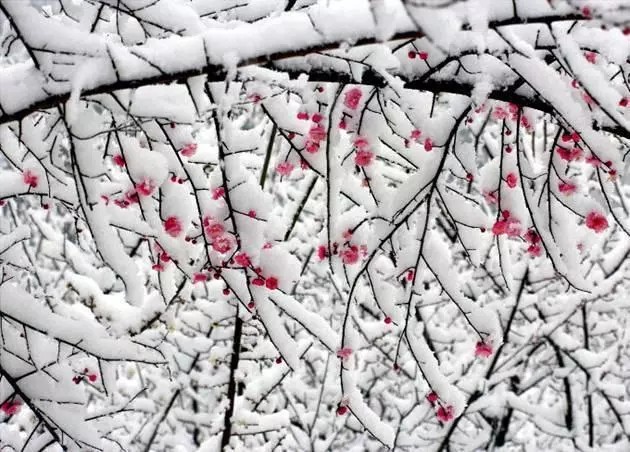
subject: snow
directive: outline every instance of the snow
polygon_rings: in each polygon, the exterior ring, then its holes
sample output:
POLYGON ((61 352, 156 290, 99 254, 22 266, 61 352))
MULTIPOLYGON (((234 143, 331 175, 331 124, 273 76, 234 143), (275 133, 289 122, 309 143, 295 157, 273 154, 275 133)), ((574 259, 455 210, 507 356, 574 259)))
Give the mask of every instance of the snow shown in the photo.
POLYGON ((629 238, 626 140, 630 135, 627 76, 630 50, 625 24, 630 18, 621 0, 604 3, 488 0, 402 2, 398 0, 198 1, 170 0, 91 3, 75 0, 47 5, 42 14, 24 2, 1 4, 13 21, 0 24, 0 344, 0 404, 14 400, 21 408, 0 407, 0 442, 24 451, 42 448, 64 429, 62 443, 71 450, 371 450, 502 449, 518 443, 526 450, 626 450, 627 284, 629 238), (492 226, 502 218, 518 219, 519 233, 499 234, 492 226), (609 223, 598 228, 585 219, 595 211, 609 223), (581 159, 567 160, 557 146, 583 153, 581 159), (576 20, 583 6, 589 6, 596 19, 576 20), (39 414, 59 427, 37 427, 39 414), (509 420, 504 445, 496 428, 509 420), (559 188, 562 181, 577 185, 574 194, 559 188), (293 166, 289 176, 277 170, 283 161, 293 166), (372 159, 356 159, 364 147, 372 159))
POLYGON ((67 344, 71 344, 78 348, 105 360, 113 359, 117 360, 128 359, 140 360, 157 364, 163 362, 162 354, 124 339, 110 339, 103 328, 96 328, 96 324, 92 323, 88 329, 84 322, 74 321, 49 312, 22 289, 13 284, 8 283, 0 286, 0 297, 2 301, 0 309, 3 314, 37 331, 44 333, 49 337, 62 341, 67 344), (123 347, 127 354, 124 358, 120 357, 117 347, 123 347))

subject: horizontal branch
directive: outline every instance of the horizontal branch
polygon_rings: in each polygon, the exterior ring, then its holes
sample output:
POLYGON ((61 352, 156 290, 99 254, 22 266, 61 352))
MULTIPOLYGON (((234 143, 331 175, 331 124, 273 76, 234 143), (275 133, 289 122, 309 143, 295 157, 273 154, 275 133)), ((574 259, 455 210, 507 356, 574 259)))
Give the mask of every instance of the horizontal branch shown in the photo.
MULTIPOLYGON (((117 70, 112 69, 113 61, 108 57, 89 58, 77 56, 77 67, 89 62, 94 66, 91 71, 95 78, 90 85, 81 90, 81 97, 109 93, 119 90, 138 88, 144 86, 182 82, 188 78, 205 74, 210 82, 224 81, 228 75, 228 69, 222 64, 217 64, 227 52, 239 54, 246 52, 235 45, 212 46, 215 52, 222 50, 222 54, 209 55, 208 50, 215 41, 226 40, 230 37, 228 33, 220 34, 210 29, 207 33, 194 37, 172 37, 162 40, 164 44, 162 49, 154 44, 115 48, 116 52, 106 52, 116 55, 117 70), (117 60, 126 58, 137 66, 137 56, 146 53, 154 56, 154 60, 160 61, 161 68, 149 67, 128 77, 122 73, 125 63, 117 60), (188 55, 188 60, 181 61, 180 50, 182 55, 188 55), (192 50, 204 48, 203 54, 192 50), (169 71, 166 67, 178 69, 169 71), (213 47, 222 47, 216 51, 213 47)), ((0 124, 19 120, 36 111, 52 108, 69 100, 73 87, 71 83, 52 83, 46 74, 31 66, 0 68, 0 84, 10 84, 24 81, 13 88, 24 91, 22 96, 11 95, 12 104, 10 109, 5 103, 0 104, 0 124), (42 85, 34 85, 33 80, 40 80, 42 85)), ((305 38, 295 45, 299 49, 290 49, 289 43, 273 38, 278 29, 268 24, 250 32, 258 41, 265 42, 265 34, 272 43, 257 50, 258 54, 250 52, 237 63, 238 68, 262 65, 290 58, 301 57, 312 53, 340 49, 348 39, 328 40, 316 32, 314 37, 305 38)), ((548 24, 552 22, 582 20, 583 16, 572 14, 534 17, 519 17, 490 21, 489 28, 521 24, 548 24)), ((408 24, 401 24, 399 31, 391 36, 386 43, 418 39, 424 36, 421 31, 404 29, 408 24)), ((311 81, 343 81, 343 74, 310 74, 311 81)), ((352 40, 353 47, 382 43, 375 35, 352 40)), ((445 91, 460 94, 470 94, 469 87, 446 84, 445 91)), ((305 13, 290 12, 291 22, 304 28, 302 17, 305 13)), ((431 84, 416 86, 413 82, 409 82, 409 89, 425 89, 432 92, 431 84)), ((540 109, 546 107, 530 100, 522 105, 540 109)), ((347 36, 360 36, 366 33, 350 29, 345 32, 347 36)), ((313 29, 305 30, 303 35, 314 35, 313 29)), ((360 83, 353 80, 347 82, 360 83)))

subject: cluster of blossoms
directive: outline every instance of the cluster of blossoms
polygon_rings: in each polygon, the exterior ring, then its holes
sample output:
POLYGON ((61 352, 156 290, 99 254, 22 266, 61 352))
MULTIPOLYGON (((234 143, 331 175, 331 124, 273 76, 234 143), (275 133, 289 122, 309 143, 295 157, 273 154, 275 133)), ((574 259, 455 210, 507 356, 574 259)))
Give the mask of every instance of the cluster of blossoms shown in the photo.
POLYGON ((354 141, 355 154, 354 159, 355 164, 360 167, 366 167, 370 165, 374 159, 374 155, 370 148, 368 140, 364 137, 358 136, 354 141))
MULTIPOLYGON (((322 114, 317 112, 311 116, 305 112, 299 112, 296 117, 301 120, 311 120, 312 123, 307 135, 305 145, 306 151, 310 153, 317 153, 320 148, 320 144, 326 137, 326 131, 322 123, 324 118, 322 114)), ((293 133, 288 138, 293 138, 293 133)))
POLYGON ((427 395, 427 399, 430 404, 436 409, 436 417, 440 422, 445 423, 451 421, 454 417, 454 409, 452 405, 444 405, 439 402, 439 396, 434 390, 427 395))
POLYGON ((507 108, 503 107, 504 106, 499 105, 494 108, 492 112, 493 118, 497 120, 501 120, 508 119, 513 121, 517 119, 518 115, 518 111, 519 109, 518 105, 509 102, 507 108))
POLYGON ((140 196, 149 197, 157 187, 154 181, 148 178, 144 178, 140 182, 136 184, 135 189, 140 196))
MULTIPOLYGON (((155 182, 150 179, 146 178, 137 183, 134 188, 128 190, 119 198, 113 200, 114 204, 120 208, 124 209, 133 204, 139 203, 139 196, 150 196, 157 187, 156 186, 155 182)), ((106 205, 109 204, 110 198, 106 194, 101 196, 106 205)), ((122 159, 122 156, 118 155, 121 159, 122 159)), ((124 161, 123 159, 122 165, 124 165, 124 161)))
POLYGON ((305 147, 306 151, 310 153, 314 153, 318 152, 320 148, 320 144, 326 137, 326 131, 322 125, 316 122, 309 130, 305 147))
POLYGON ((575 132, 571 133, 564 133, 561 137, 561 144, 556 147, 556 151, 562 160, 569 161, 567 162, 578 160, 583 156, 583 152, 579 144, 580 140, 580 136, 575 132))
POLYGON ((171 259, 168 253, 162 249, 162 247, 156 241, 155 246, 155 252, 157 256, 157 261, 152 266, 152 270, 160 272, 165 270, 165 264, 171 261, 171 259))
MULTIPOLYGON (((127 208, 131 205, 139 202, 139 198, 137 193, 135 189, 130 189, 123 194, 122 197, 113 200, 114 204, 119 207, 123 209, 127 208)), ((109 204, 110 198, 106 195, 102 195, 101 197, 104 201, 106 205, 109 204)))
POLYGON ((75 384, 79 384, 80 383, 86 379, 90 382, 92 383, 96 382, 98 378, 98 374, 94 372, 92 372, 87 368, 85 368, 82 373, 75 375, 72 380, 75 384))
MULTIPOLYGON (((427 396, 427 400, 435 409, 435 413, 437 418, 440 422, 444 423, 454 420, 455 410, 452 405, 440 403, 440 399, 438 395, 435 391, 431 391, 427 396)), ((495 352, 491 344, 483 341, 477 341, 475 348, 475 356, 485 358, 489 357, 495 352)), ((345 362, 352 356, 353 352, 352 348, 348 347, 344 347, 336 351, 336 356, 345 362)), ((347 403, 344 399, 339 405, 337 409, 337 415, 344 415, 348 412, 347 403)), ((384 322, 388 324, 391 323, 391 318, 387 317, 384 322)), ((396 364, 394 369, 398 370, 399 368, 396 364)))
POLYGON ((256 286, 263 286, 270 290, 274 290, 278 288, 278 279, 274 276, 263 277, 261 272, 263 271, 258 266, 255 270, 257 274, 256 278, 255 278, 250 282, 256 286))
MULTIPOLYGON (((406 148, 409 148, 412 142, 419 143, 421 142, 421 137, 422 133, 419 129, 415 129, 411 131, 411 132, 409 137, 404 139, 404 144, 406 148)), ((425 151, 429 152, 433 150, 434 144, 431 138, 427 137, 424 141, 423 146, 425 151)))
POLYGON ((509 237, 516 237, 520 235, 521 230, 521 226, 520 221, 512 216, 508 210, 504 210, 502 213, 502 219, 496 221, 493 226, 492 231, 494 235, 501 235, 505 234, 509 237))
MULTIPOLYGON (((344 106, 351 110, 356 110, 362 97, 362 91, 358 88, 352 88, 345 93, 344 98, 344 106)), ((345 118, 348 113, 344 111, 343 116, 338 125, 339 129, 346 130, 347 124, 345 118)))
MULTIPOLYGON (((332 255, 339 255, 342 261, 346 265, 351 265, 357 263, 361 257, 367 256, 367 245, 358 245, 347 243, 340 248, 338 243, 334 242, 332 245, 332 255)), ((318 248, 318 259, 323 260, 330 256, 326 245, 320 245, 318 248)))
POLYGON ((231 250, 234 244, 233 236, 226 232, 224 225, 219 221, 207 216, 203 220, 203 225, 204 231, 210 242, 210 244, 214 250, 223 255, 231 250))
POLYGON ((409 50, 407 55, 409 59, 415 59, 416 57, 423 61, 427 60, 429 56, 428 52, 424 51, 409 50))
POLYGON ((532 257, 537 257, 541 256, 542 252, 542 248, 540 245, 541 239, 538 233, 534 229, 530 229, 525 233, 524 237, 526 241, 529 245, 527 249, 527 253, 532 257))
MULTIPOLYGON (((517 121, 519 114, 519 106, 513 103, 508 103, 506 108, 500 105, 493 108, 492 115, 495 120, 504 120, 517 121)), ((526 130, 531 131, 533 126, 531 121, 526 115, 521 113, 520 120, 520 125, 524 127, 526 130)), ((511 131, 507 130, 505 134, 510 135, 511 131)))

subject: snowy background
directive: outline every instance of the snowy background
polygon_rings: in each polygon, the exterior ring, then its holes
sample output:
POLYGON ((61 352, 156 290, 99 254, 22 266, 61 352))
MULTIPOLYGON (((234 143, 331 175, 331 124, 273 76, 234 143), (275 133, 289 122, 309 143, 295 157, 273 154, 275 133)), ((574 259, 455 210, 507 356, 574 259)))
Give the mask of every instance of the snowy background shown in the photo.
POLYGON ((630 179, 627 163, 630 139, 630 6, 627 0, 268 0, 80 0, 36 1, 0 0, 0 449, 15 451, 328 451, 626 451, 630 449, 629 329, 630 179))

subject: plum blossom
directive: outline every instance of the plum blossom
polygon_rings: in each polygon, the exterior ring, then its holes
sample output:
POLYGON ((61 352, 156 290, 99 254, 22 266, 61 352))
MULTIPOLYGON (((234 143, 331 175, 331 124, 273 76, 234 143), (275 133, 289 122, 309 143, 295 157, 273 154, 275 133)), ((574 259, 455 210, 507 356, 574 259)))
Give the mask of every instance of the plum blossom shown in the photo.
POLYGON ((323 260, 327 258, 325 257, 328 257, 328 250, 326 246, 324 245, 320 245, 318 248, 317 252, 319 260, 323 260))
POLYGON ((565 133, 561 136, 561 140, 565 142, 574 141, 572 142, 577 143, 580 141, 580 137, 579 133, 575 132, 567 133, 569 132, 565 133))
POLYGON ((486 358, 492 355, 493 353, 493 349, 492 345, 489 344, 481 341, 476 342, 475 352, 475 356, 480 357, 486 358))
POLYGON ((507 184, 509 188, 514 188, 516 187, 518 182, 518 178, 516 174, 512 172, 506 176, 506 184, 507 184))
POLYGON ((496 221, 492 228, 493 234, 498 236, 504 234, 508 235, 508 237, 516 237, 520 235, 520 222, 516 219, 507 217, 503 219, 496 221))
POLYGON ((237 254, 234 258, 235 263, 240 266, 243 267, 248 267, 251 265, 251 261, 249 256, 246 252, 242 252, 237 254))
POLYGON ((319 150, 320 146, 319 142, 316 142, 308 140, 306 143, 305 147, 307 152, 310 153, 317 153, 319 150))
POLYGON ((374 158, 374 154, 369 150, 361 149, 356 152, 354 159, 356 165, 360 167, 364 167, 369 166, 372 162, 374 158))
POLYGON ((601 162, 602 163, 600 159, 593 155, 589 155, 585 160, 588 164, 596 168, 600 166, 601 162))
POLYGON ((179 218, 175 216, 169 216, 164 222, 164 226, 165 232, 169 235, 173 237, 178 237, 182 232, 183 228, 181 222, 179 218))
POLYGON ((507 118, 508 114, 508 113, 502 106, 498 106, 493 109, 493 110, 492 114, 494 119, 499 120, 501 120, 507 118))
POLYGON ((565 195, 570 195, 574 194, 577 189, 576 185, 570 182, 567 182, 563 181, 558 184, 558 190, 565 195))
POLYGON ((198 272, 200 273, 195 273, 193 276, 193 283, 196 284, 202 282, 206 282, 208 279, 208 275, 205 273, 198 272))
POLYGON ((30 170, 26 170, 23 174, 23 180, 24 184, 25 184, 31 188, 36 188, 38 184, 39 178, 37 174, 30 170))
POLYGON ((532 257, 538 257, 542 255, 542 248, 540 244, 541 240, 540 236, 536 230, 531 227, 524 235, 524 239, 530 244, 527 249, 527 253, 532 257))
POLYGON ((214 238, 211 245, 214 250, 221 254, 227 253, 233 246, 233 241, 229 235, 225 234, 214 238))
POLYGON ((120 167, 124 167, 126 163, 124 158, 121 154, 117 154, 113 156, 112 160, 115 165, 120 167))
POLYGON ((608 173, 608 180, 611 181, 615 181, 617 176, 617 171, 613 168, 614 169, 610 169, 608 173))
POLYGON ((354 141, 353 143, 356 149, 361 150, 367 149, 369 146, 369 142, 367 138, 362 136, 357 136, 354 141))
POLYGON ((536 244, 531 244, 527 249, 527 253, 532 257, 540 257, 542 254, 542 248, 540 245, 536 244))
POLYGON ((271 277, 266 278, 265 283, 265 287, 270 290, 274 290, 278 288, 278 281, 276 277, 271 276, 271 277))
POLYGON ((359 248, 355 245, 350 245, 341 250, 340 253, 343 263, 347 265, 354 264, 358 262, 359 258, 359 248))
POLYGON ((346 92, 344 96, 344 105, 351 110, 355 110, 358 106, 359 103, 362 96, 362 91, 358 88, 355 87, 346 92))
POLYGON ((590 229, 594 230, 596 233, 600 233, 607 229, 609 225, 606 216, 599 212, 595 211, 592 211, 586 215, 586 226, 590 229))
POLYGON ((284 176, 289 176, 293 170, 294 169, 294 165, 287 161, 279 163, 276 167, 276 172, 281 175, 284 176))
POLYGON ((142 196, 149 196, 152 194, 156 187, 155 182, 150 179, 146 178, 142 180, 137 184, 136 184, 135 188, 138 194, 142 196))
POLYGON ((225 195, 225 190, 223 186, 213 189, 212 194, 212 198, 213 200, 217 200, 221 198, 225 195))
POLYGON ((309 137, 311 141, 318 142, 323 141, 326 137, 326 132, 325 128, 321 125, 317 124, 310 128, 310 129, 308 133, 308 137, 309 137))
POLYGON ((312 126, 308 133, 307 142, 306 140, 305 147, 308 153, 315 153, 319 151, 320 146, 320 142, 326 138, 326 131, 321 124, 316 124, 312 126))
POLYGON ((581 158, 583 154, 582 150, 580 148, 576 147, 569 149, 559 146, 556 149, 556 151, 562 160, 571 161, 577 160, 581 158))
POLYGON ((338 357, 345 361, 349 359, 349 358, 352 354, 353 351, 352 348, 346 347, 339 349, 336 354, 337 356, 338 357))
POLYGON ((496 204, 498 201, 496 191, 492 191, 494 192, 484 192, 483 194, 484 198, 488 204, 496 204))
POLYGON ((447 422, 451 421, 454 417, 454 408, 450 405, 449 405, 445 407, 444 406, 440 406, 437 410, 436 415, 439 421, 443 422, 447 422))
POLYGON ((222 223, 209 217, 205 217, 203 221, 204 226, 204 230, 207 236, 214 239, 220 236, 225 232, 225 228, 222 223))
POLYGON ((195 143, 189 143, 179 150, 180 154, 186 157, 190 157, 194 155, 196 153, 197 149, 197 144, 195 143))
POLYGON ((21 404, 19 401, 15 400, 13 401, 6 401, 1 405, 0 406, 0 411, 10 416, 18 413, 19 409, 20 411, 21 404))

